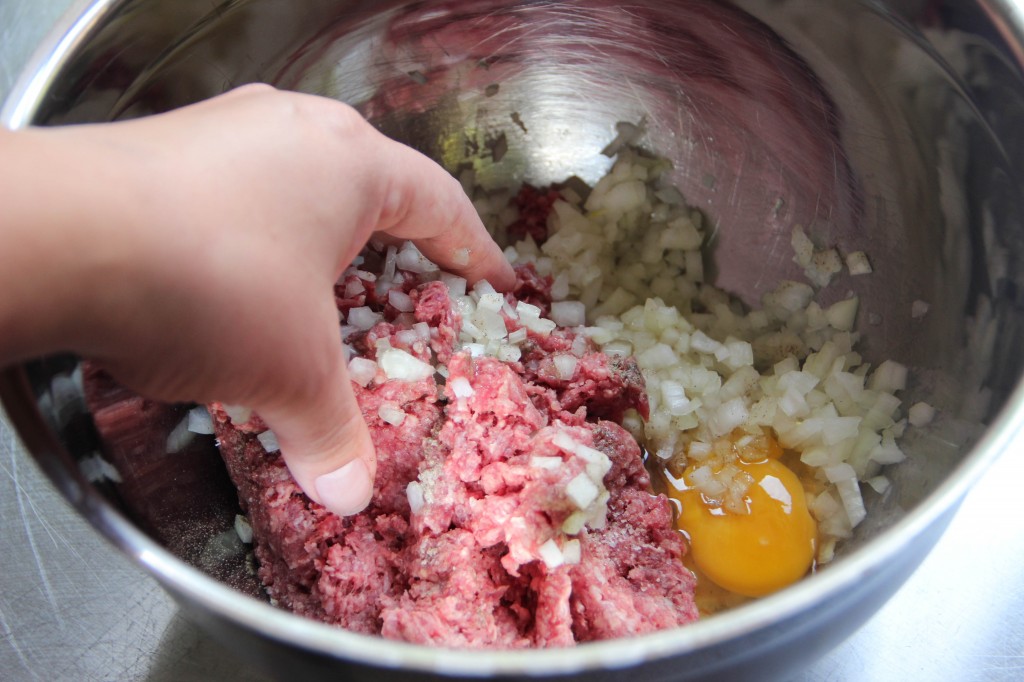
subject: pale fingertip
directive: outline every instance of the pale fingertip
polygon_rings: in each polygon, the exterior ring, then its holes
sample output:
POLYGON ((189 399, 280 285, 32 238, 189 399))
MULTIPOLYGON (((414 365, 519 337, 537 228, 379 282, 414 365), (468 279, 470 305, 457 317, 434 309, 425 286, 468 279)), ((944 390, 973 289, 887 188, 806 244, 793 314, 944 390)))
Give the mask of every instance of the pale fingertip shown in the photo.
POLYGON ((363 511, 370 502, 373 492, 373 480, 365 461, 359 458, 349 462, 338 469, 317 477, 314 482, 314 487, 322 505, 332 512, 340 516, 349 516, 363 511))

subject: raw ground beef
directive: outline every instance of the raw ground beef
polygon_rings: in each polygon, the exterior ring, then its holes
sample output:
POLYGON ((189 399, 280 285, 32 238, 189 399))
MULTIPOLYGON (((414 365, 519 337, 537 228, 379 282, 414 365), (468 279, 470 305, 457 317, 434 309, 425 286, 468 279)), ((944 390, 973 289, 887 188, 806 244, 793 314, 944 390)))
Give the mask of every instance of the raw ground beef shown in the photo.
MULTIPOLYGON (((509 362, 457 350, 461 318, 445 284, 398 270, 389 286, 364 271, 352 270, 336 287, 340 313, 365 305, 383 315, 368 331, 348 330, 346 340, 356 355, 373 360, 391 347, 447 369, 447 381, 387 379, 382 369, 367 386, 353 385, 379 455, 376 486, 370 507, 358 515, 341 519, 310 500, 295 484, 278 453, 267 454, 255 436, 265 428, 256 418, 235 426, 221 405, 211 405, 220 449, 253 529, 260 576, 272 601, 295 612, 358 632, 436 646, 509 648, 557 646, 635 634, 686 624, 698 618, 693 599, 694 577, 679 561, 684 547, 665 497, 653 495, 637 442, 618 424, 626 410, 648 411, 642 377, 631 358, 612 358, 585 345, 570 379, 558 374, 551 358, 574 347, 573 331, 559 328, 546 335, 530 331, 519 361, 509 362), (387 295, 388 286, 410 296, 414 311, 398 311, 387 295), (406 414, 397 427, 381 417, 396 407, 406 414)), ((550 281, 524 268, 516 289, 545 310, 550 302, 550 281)), ((518 321, 504 315, 509 332, 519 329, 518 321)))

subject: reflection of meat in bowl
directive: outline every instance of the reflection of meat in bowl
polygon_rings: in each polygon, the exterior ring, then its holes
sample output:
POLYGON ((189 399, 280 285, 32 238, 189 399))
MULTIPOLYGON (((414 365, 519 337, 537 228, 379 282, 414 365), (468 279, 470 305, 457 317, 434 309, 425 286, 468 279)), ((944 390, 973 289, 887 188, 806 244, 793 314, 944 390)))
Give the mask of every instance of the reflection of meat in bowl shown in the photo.
MULTIPOLYGON (((113 386, 90 396, 107 442, 98 444, 90 420, 79 417, 70 358, 51 358, 6 376, 3 399, 20 431, 44 466, 103 532, 140 559, 204 624, 244 647, 258 641, 264 661, 276 670, 363 670, 383 665, 411 674, 546 674, 623 668, 652 679, 792 669, 840 640, 885 600, 935 541, 966 488, 1021 417, 1009 394, 1019 380, 1019 364, 1008 352, 1020 343, 1015 302, 1017 194, 1013 164, 932 49, 890 15, 852 3, 820 3, 805 13, 798 4, 638 3, 627 8, 606 3, 448 3, 359 7, 333 2, 309 2, 301 10, 253 0, 206 17, 204 4, 156 3, 152 14, 105 7, 96 23, 82 22, 63 55, 38 74, 47 96, 26 86, 4 111, 9 124, 84 121, 141 115, 209 96, 234 84, 259 79, 340 98, 357 105, 383 131, 432 155, 456 173, 469 168, 484 190, 560 181, 574 174, 593 186, 613 163, 599 153, 622 121, 644 122, 647 145, 672 160, 671 183, 710 220, 704 276, 754 308, 782 280, 805 280, 805 267, 793 260, 793 230, 801 225, 822 252, 869 253, 873 272, 867 276, 840 275, 818 295, 822 310, 857 296, 859 351, 874 367, 891 358, 911 368, 901 411, 920 401, 938 408, 934 421, 905 433, 901 445, 909 460, 886 473, 893 484, 880 493, 863 488, 868 514, 825 569, 791 588, 686 627, 553 652, 454 652, 344 633, 289 615, 238 593, 260 594, 233 525, 237 500, 209 440, 198 439, 170 455, 168 439, 186 409, 125 400, 113 386), (103 468, 92 455, 99 444, 123 481, 84 487, 67 454, 103 468), (46 416, 59 430, 59 446, 32 411, 21 375, 27 378, 46 416), (237 589, 229 590, 187 564, 237 589)), ((1019 87, 1007 62, 982 40, 939 42, 965 76, 1009 85, 981 105, 1011 107, 1019 87)), ((966 16, 935 10, 925 17, 932 37, 966 16)), ((1011 135, 1013 127, 996 111, 994 136, 1011 135)), ((968 25, 987 25, 980 13, 968 25)))

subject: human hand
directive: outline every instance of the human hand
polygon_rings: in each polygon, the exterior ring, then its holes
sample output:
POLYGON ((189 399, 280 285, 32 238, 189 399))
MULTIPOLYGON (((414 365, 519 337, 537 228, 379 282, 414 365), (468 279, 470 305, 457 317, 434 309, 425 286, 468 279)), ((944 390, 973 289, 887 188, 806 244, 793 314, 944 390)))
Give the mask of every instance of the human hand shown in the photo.
POLYGON ((284 458, 297 482, 311 498, 340 514, 356 513, 369 502, 375 470, 373 447, 347 377, 332 285, 374 232, 415 241, 425 256, 472 281, 485 278, 500 290, 512 286, 514 273, 483 227, 458 183, 428 158, 379 134, 352 109, 330 100, 262 87, 248 87, 166 114, 127 122, 37 131, 72 159, 87 160, 94 180, 113 190, 89 230, 77 229, 68 239, 69 248, 80 248, 85 282, 77 309, 65 312, 60 333, 76 352, 99 361, 121 382, 153 398, 171 401, 218 401, 253 408, 276 434, 284 458), (470 265, 461 266, 455 251, 469 248, 470 265))

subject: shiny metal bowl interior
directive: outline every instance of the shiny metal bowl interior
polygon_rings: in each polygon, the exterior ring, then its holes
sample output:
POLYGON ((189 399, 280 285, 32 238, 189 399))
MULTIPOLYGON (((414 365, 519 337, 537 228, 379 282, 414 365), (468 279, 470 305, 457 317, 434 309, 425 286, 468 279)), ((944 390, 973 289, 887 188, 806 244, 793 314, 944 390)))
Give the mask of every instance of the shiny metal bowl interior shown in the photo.
MULTIPOLYGON (((208 0, 96 2, 42 53, 3 111, 7 125, 78 123, 126 118, 164 111, 254 80, 335 97, 357 106, 380 130, 435 157, 453 171, 471 164, 484 185, 556 181, 573 174, 594 182, 611 163, 599 154, 620 120, 645 121, 648 145, 675 162, 674 176, 690 202, 704 209, 715 224, 711 267, 716 283, 752 305, 781 279, 800 279, 789 242, 793 226, 803 225, 817 242, 870 253, 875 272, 869 277, 843 278, 823 295, 825 302, 854 290, 862 300, 859 327, 868 359, 895 358, 913 368, 906 404, 925 399, 941 410, 937 422, 905 439, 909 461, 890 472, 895 485, 886 495, 868 495, 870 516, 827 569, 782 593, 682 630, 557 652, 458 654, 354 636, 290 616, 261 603, 241 546, 230 530, 237 503, 210 441, 171 456, 156 441, 134 444, 138 457, 117 459, 122 483, 87 484, 74 462, 109 448, 79 402, 55 402, 77 360, 49 357, 3 376, 3 401, 26 443, 64 492, 103 533, 148 567, 197 619, 274 670, 404 675, 566 674, 628 669, 649 679, 686 679, 729 672, 758 677, 791 669, 832 647, 883 603, 933 545, 971 481, 1014 438, 1024 418, 1021 394, 1022 310, 1020 192, 1022 94, 1010 4, 769 0, 590 2, 394 2, 237 0, 212 6, 208 0), (931 304, 924 319, 910 318, 916 299, 931 304), (492 149, 503 137, 509 151, 496 162, 492 149)), ((185 408, 174 407, 158 412, 165 436, 185 408)))

